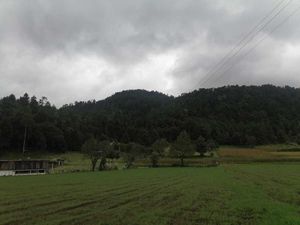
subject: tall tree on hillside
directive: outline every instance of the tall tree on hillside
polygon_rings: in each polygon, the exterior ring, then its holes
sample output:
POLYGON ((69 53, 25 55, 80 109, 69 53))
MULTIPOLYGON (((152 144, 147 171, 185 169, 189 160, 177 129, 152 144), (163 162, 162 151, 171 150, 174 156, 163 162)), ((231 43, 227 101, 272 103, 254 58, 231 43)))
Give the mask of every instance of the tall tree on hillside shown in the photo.
POLYGON ((171 154, 180 159, 180 165, 183 166, 184 166, 184 158, 185 158, 194 154, 195 150, 190 138, 186 131, 182 131, 179 135, 176 140, 173 144, 171 148, 171 154))
POLYGON ((22 116, 21 123, 24 128, 24 134, 23 139, 22 150, 23 154, 25 153, 26 149, 26 144, 28 137, 28 130, 32 127, 34 123, 30 109, 27 106, 26 108, 27 110, 23 112, 22 111, 22 116))

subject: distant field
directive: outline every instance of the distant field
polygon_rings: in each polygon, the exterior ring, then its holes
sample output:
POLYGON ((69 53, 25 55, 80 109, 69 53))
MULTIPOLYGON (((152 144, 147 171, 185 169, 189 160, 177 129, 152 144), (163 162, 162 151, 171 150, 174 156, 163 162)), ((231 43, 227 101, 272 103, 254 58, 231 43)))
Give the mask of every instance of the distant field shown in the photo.
MULTIPOLYGON (((222 164, 252 163, 263 162, 300 162, 300 146, 293 144, 279 144, 275 145, 258 146, 255 148, 250 148, 230 146, 221 146, 218 151, 214 152, 213 157, 200 158, 198 157, 191 157, 184 160, 186 165, 198 167, 210 165, 214 164, 217 161, 222 164)), ((90 164, 88 159, 80 152, 68 152, 60 154, 51 154, 43 152, 36 153, 34 152, 27 152, 25 158, 29 157, 31 158, 56 159, 65 159, 65 166, 56 168, 51 173, 75 172, 82 171, 90 171, 90 164)), ((179 165, 180 161, 175 158, 161 158, 159 161, 159 166, 168 167, 179 165)), ((151 165, 150 160, 146 158, 147 159, 138 159, 133 163, 137 167, 148 167, 151 165)), ((17 159, 25 157, 19 154, 13 153, 2 155, 1 159, 17 159)), ((120 169, 124 168, 124 163, 122 159, 118 159, 111 162, 120 169)))
POLYGON ((281 144, 277 145, 258 146, 254 148, 237 147, 231 146, 223 146, 219 149, 217 153, 218 155, 218 159, 223 163, 239 163, 262 162, 300 162, 300 149, 299 145, 285 144, 281 144))
POLYGON ((280 159, 290 159, 288 158, 300 159, 300 151, 268 151, 260 149, 241 149, 235 148, 237 149, 229 148, 223 148, 218 151, 219 157, 220 158, 227 158, 254 159, 275 159, 273 160, 280 159))
POLYGON ((150 169, 137 169, 107 172, 96 172, 74 173, 40 176, 0 177, 0 225, 64 225, 154 225, 197 225, 201 224, 216 225, 300 225, 300 163, 276 164, 269 163, 267 164, 229 165, 211 168, 172 168, 150 169))

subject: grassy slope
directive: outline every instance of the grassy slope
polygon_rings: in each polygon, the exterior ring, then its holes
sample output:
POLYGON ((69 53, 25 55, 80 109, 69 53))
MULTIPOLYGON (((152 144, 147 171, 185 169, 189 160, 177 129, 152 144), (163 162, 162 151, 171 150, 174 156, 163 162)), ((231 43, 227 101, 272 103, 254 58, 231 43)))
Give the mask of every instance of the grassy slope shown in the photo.
POLYGON ((122 224, 138 225, 163 224, 190 225, 195 224, 250 225, 300 225, 300 163, 291 164, 274 164, 228 165, 215 168, 177 168, 155 169, 139 169, 97 173, 81 173, 23 177, 6 177, 0 178, 0 225, 38 224, 42 225, 49 224, 111 225, 122 224))

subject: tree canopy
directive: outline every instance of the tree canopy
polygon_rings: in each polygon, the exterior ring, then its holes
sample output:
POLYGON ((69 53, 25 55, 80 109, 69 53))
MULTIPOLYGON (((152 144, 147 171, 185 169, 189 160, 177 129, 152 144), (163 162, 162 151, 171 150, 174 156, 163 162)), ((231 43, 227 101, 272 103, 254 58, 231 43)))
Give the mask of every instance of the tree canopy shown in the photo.
POLYGON ((159 139, 164 139, 172 144, 184 129, 190 137, 192 141, 196 141, 201 135, 205 140, 212 140, 218 144, 243 145, 253 146, 258 144, 281 143, 289 141, 299 141, 300 129, 300 89, 288 87, 277 87, 270 85, 262 86, 229 86, 212 89, 201 89, 176 97, 169 96, 156 92, 150 92, 143 90, 124 91, 100 101, 77 102, 57 108, 50 103, 45 96, 40 99, 26 94, 19 98, 12 95, 0 99, 0 153, 4 151, 22 151, 25 129, 27 130, 26 141, 26 150, 35 151, 45 150, 54 152, 71 151, 79 151, 84 142, 93 137, 101 140, 107 140, 111 142, 134 143, 149 147, 159 139))
POLYGON ((182 131, 177 138, 173 144, 171 148, 171 154, 176 157, 180 159, 180 165, 183 166, 184 166, 184 158, 188 157, 193 155, 195 151, 194 145, 193 145, 191 140, 187 132, 186 131, 182 131))

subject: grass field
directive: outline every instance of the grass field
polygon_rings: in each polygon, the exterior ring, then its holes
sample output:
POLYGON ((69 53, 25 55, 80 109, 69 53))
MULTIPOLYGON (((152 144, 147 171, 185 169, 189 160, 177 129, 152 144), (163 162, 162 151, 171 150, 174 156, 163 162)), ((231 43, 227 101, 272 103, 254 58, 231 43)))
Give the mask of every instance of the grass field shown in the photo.
POLYGON ((59 174, 40 176, 6 177, 0 177, 0 225, 6 225, 42 225, 49 224, 108 225, 197 225, 201 224, 226 225, 300 225, 300 163, 292 163, 284 164, 268 163, 264 164, 225 165, 211 168, 172 168, 150 169, 138 169, 104 172, 90 172, 59 174))

